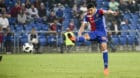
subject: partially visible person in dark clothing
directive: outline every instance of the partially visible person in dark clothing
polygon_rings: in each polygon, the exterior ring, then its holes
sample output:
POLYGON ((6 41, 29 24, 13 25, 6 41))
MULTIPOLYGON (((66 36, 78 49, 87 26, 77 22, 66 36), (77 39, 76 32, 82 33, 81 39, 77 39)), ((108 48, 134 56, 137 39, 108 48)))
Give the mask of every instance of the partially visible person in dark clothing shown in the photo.
POLYGON ((139 8, 135 0, 130 0, 129 3, 128 7, 132 13, 136 13, 134 12, 139 11, 139 8))
POLYGON ((120 10, 124 12, 128 10, 128 6, 127 8, 128 5, 126 1, 122 0, 120 0, 119 3, 120 3, 119 8, 120 10))
POLYGON ((2 48, 3 36, 2 26, 0 26, 0 52, 2 52, 2 48))
POLYGON ((37 9, 39 9, 41 4, 41 1, 39 0, 35 0, 34 5, 37 9))
MULTIPOLYGON (((55 0, 45 0, 48 2, 46 2, 48 5, 49 9, 53 9, 53 4, 56 4, 55 0)), ((44 2, 44 1, 43 0, 43 2, 44 2)))
POLYGON ((136 0, 136 3, 139 4, 140 4, 140 0, 136 0))
POLYGON ((13 17, 17 17, 17 16, 21 9, 20 5, 17 3, 14 4, 16 5, 12 8, 10 12, 12 18, 13 17))
POLYGON ((49 22, 47 23, 53 23, 56 18, 56 16, 53 10, 48 17, 47 21, 49 22))
POLYGON ((112 21, 112 25, 110 26, 110 30, 114 31, 111 33, 114 35, 118 35, 119 33, 119 26, 118 26, 116 21, 112 21))
POLYGON ((4 0, 0 0, 0 13, 1 13, 3 8, 7 9, 6 4, 5 6, 4 0))
POLYGON ((25 2, 25 6, 28 10, 31 6, 31 4, 30 0, 26 0, 25 2))
POLYGON ((46 14, 46 9, 44 3, 41 3, 40 8, 38 10, 39 17, 44 18, 42 17, 46 17, 47 13, 46 14))
POLYGON ((11 54, 13 52, 12 48, 13 44, 12 38, 13 34, 10 30, 10 27, 8 27, 4 37, 4 42, 5 40, 4 44, 6 51, 7 54, 11 54))

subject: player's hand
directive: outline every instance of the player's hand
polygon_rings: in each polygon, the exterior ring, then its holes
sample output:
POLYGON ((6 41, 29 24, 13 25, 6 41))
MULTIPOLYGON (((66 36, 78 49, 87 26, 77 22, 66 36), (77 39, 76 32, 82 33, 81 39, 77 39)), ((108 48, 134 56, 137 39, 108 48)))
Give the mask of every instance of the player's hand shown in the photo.
POLYGON ((119 15, 118 14, 118 12, 114 11, 113 14, 115 16, 119 15))
POLYGON ((109 13, 115 16, 118 15, 118 12, 110 10, 108 10, 108 14, 109 13))

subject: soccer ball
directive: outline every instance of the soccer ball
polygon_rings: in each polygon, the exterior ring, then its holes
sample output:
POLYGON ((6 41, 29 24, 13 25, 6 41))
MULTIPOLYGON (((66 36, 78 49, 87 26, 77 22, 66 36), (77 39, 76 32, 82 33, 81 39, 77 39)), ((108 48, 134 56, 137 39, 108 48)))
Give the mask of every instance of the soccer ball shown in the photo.
POLYGON ((34 48, 32 44, 30 43, 25 43, 23 46, 22 50, 27 53, 30 53, 34 51, 34 48))

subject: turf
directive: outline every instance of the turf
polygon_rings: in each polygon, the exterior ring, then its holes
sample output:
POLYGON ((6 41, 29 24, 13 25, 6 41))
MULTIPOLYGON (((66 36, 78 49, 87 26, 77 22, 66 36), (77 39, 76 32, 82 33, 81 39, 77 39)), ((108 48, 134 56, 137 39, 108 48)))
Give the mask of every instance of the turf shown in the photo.
POLYGON ((32 54, 12 55, 3 55, 3 59, 0 63, 0 78, 135 78, 140 78, 140 53, 110 53, 109 56, 109 63, 110 75, 107 77, 104 76, 103 73, 103 67, 102 54, 100 53, 74 53, 70 54, 42 54, 38 55, 32 54))

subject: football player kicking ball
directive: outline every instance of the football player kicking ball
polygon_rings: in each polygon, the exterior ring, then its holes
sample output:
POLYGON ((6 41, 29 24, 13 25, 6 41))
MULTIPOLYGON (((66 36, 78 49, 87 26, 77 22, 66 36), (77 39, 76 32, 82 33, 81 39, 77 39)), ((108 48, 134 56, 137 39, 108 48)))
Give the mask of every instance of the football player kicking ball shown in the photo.
POLYGON ((84 17, 84 19, 78 33, 78 41, 91 40, 91 41, 93 40, 97 40, 98 42, 99 43, 100 43, 102 53, 103 53, 104 69, 104 75, 107 75, 105 76, 109 75, 108 64, 108 57, 107 42, 107 34, 105 22, 104 14, 110 14, 117 15, 117 12, 116 12, 109 10, 101 10, 103 9, 98 10, 96 7, 96 3, 89 3, 87 6, 87 13, 84 17), (91 28, 90 32, 89 32, 83 36, 82 35, 82 31, 83 33, 84 29, 87 25, 85 24, 89 23, 90 25, 90 30, 91 28))

